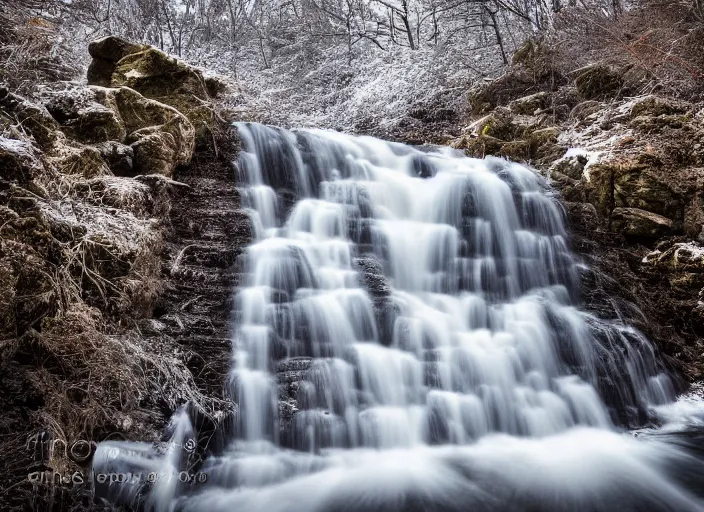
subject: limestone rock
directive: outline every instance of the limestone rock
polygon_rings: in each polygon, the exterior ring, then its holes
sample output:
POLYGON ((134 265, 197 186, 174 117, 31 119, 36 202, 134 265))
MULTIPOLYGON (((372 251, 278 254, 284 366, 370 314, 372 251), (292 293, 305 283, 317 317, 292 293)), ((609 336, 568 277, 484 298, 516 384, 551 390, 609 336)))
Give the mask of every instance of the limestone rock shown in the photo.
POLYGON ((146 97, 174 107, 188 118, 196 129, 197 137, 200 141, 207 140, 215 121, 213 110, 209 102, 208 86, 201 71, 154 48, 151 47, 141 52, 129 55, 119 61, 112 76, 111 87, 125 86, 135 90, 146 97))
POLYGON ((645 210, 637 208, 630 208, 618 207, 613 210, 611 216, 611 225, 613 230, 621 232, 624 236, 644 240, 655 239, 671 231, 673 224, 672 220, 645 210))
POLYGON ((194 68, 152 47, 138 53, 130 54, 119 60, 111 81, 113 87, 127 86, 150 98, 157 99, 165 103, 170 104, 166 100, 175 95, 183 94, 192 95, 200 99, 208 99, 207 87, 201 71, 194 68))
POLYGON ((134 154, 134 172, 139 173, 158 173, 169 176, 178 163, 187 163, 180 157, 182 142, 178 136, 163 130, 159 127, 148 127, 132 133, 128 139, 134 154))

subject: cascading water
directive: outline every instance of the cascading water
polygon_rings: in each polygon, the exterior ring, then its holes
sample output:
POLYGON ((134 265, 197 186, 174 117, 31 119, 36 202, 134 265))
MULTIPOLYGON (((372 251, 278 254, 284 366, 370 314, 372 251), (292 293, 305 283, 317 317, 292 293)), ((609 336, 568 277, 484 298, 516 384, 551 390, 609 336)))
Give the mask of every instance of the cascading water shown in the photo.
MULTIPOLYGON (((243 147, 238 165, 242 202, 250 213, 255 237, 243 262, 248 281, 236 293, 234 360, 228 385, 237 408, 225 447, 198 467, 205 480, 168 485, 138 477, 102 490, 115 501, 143 500, 151 510, 294 511, 675 510, 702 510, 703 465, 689 444, 650 436, 638 440, 623 430, 656 423, 675 398, 674 388, 648 341, 632 328, 603 322, 578 309, 579 266, 568 249, 562 211, 541 178, 528 168, 499 159, 473 160, 446 150, 424 152, 399 144, 317 130, 291 132, 255 124, 239 124, 243 147)), ((160 467, 162 474, 177 475, 180 455, 145 455, 143 446, 103 442, 95 455, 95 472, 160 467)), ((171 445, 179 447, 191 429, 187 414, 179 413, 171 445)))

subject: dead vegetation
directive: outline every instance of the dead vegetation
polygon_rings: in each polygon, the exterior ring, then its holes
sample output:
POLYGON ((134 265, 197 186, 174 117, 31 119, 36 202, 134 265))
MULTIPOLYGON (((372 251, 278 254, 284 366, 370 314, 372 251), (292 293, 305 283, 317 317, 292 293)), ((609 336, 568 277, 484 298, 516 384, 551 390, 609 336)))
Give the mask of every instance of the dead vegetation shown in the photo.
MULTIPOLYGON (((77 441, 99 442, 109 437, 156 441, 174 409, 187 402, 207 418, 228 407, 221 398, 202 395, 187 364, 192 357, 188 349, 167 336, 142 335, 163 289, 164 233, 168 226, 172 199, 189 187, 155 174, 135 178, 115 176, 97 148, 74 139, 41 104, 26 100, 2 88, 0 94, 0 279, 0 449, 3 456, 0 466, 0 509, 63 510, 77 505, 77 495, 84 509, 96 510, 82 486, 34 485, 27 479, 30 472, 47 470, 63 476, 79 471, 86 475, 86 461, 76 461, 65 450, 37 455, 28 446, 28 440, 40 433, 49 439, 68 446, 77 441)), ((12 25, 0 25, 0 61, 12 72, 12 59, 23 59, 16 51, 23 43, 12 25)), ((52 81, 56 76, 18 74, 14 77, 0 76, 16 92, 36 80, 52 81)), ((0 0, 0 16, 16 16, 19 11, 1 9, 8 3, 0 0)), ((31 46, 29 52, 43 52, 47 49, 31 46)), ((23 65, 33 67, 33 60, 23 65)))
POLYGON ((647 94, 656 92, 673 97, 696 101, 704 100, 704 12, 701 0, 645 0, 635 8, 621 13, 617 16, 606 16, 598 10, 573 8, 561 13, 556 19, 555 30, 548 42, 551 49, 549 59, 556 70, 574 75, 584 66, 598 64, 605 70, 617 68, 621 83, 614 83, 614 75, 606 73, 602 76, 604 84, 594 84, 598 88, 602 85, 627 95, 647 94))
POLYGON ((0 83, 6 83, 13 92, 28 95, 35 91, 38 83, 50 81, 67 80, 77 75, 80 68, 68 63, 77 61, 64 58, 67 54, 72 53, 72 49, 68 48, 57 36, 58 25, 62 20, 57 16, 61 3, 50 0, 0 0, 0 83))

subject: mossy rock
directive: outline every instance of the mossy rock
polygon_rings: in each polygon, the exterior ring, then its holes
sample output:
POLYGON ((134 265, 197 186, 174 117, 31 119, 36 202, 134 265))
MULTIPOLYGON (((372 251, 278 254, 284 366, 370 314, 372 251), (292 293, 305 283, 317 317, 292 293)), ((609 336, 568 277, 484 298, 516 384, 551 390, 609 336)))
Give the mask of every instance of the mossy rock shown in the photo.
POLYGON ((173 107, 187 117, 195 129, 196 142, 203 144, 212 142, 212 134, 216 121, 213 107, 210 101, 210 90, 219 89, 214 80, 206 81, 201 71, 154 48, 149 48, 141 52, 129 55, 118 62, 112 77, 111 87, 125 86, 137 91, 142 95, 173 107))
POLYGON ((518 130, 517 126, 513 124, 513 115, 511 111, 504 107, 500 107, 495 109, 492 113, 481 118, 475 121, 468 127, 468 131, 477 136, 488 136, 502 140, 509 141, 514 138, 518 130))
POLYGON ((531 147, 528 141, 521 140, 507 142, 502 144, 500 149, 495 154, 509 159, 515 161, 520 161, 524 162, 531 159, 531 147))
POLYGON ((684 201, 680 194, 673 189, 669 182, 658 174, 657 170, 658 166, 657 162, 649 162, 644 159, 635 158, 621 161, 598 163, 587 168, 586 173, 588 178, 584 188, 590 202, 594 204, 602 218, 608 218, 613 208, 635 208, 653 213, 674 220, 678 226, 684 215, 684 201))
POLYGON ((611 214, 611 229, 621 233, 625 236, 640 241, 646 241, 653 240, 670 233, 673 227, 673 221, 663 216, 644 210, 637 208, 632 208, 616 207, 611 214))
POLYGON ((92 58, 99 58, 116 63, 123 58, 128 55, 142 51, 148 48, 148 45, 133 43, 117 36, 108 36, 91 42, 88 47, 88 52, 92 58))
POLYGON ((483 158, 488 155, 498 155, 504 143, 505 142, 487 135, 481 135, 477 137, 466 135, 452 144, 452 148, 463 150, 467 156, 478 158, 483 158))
POLYGON ((127 86, 139 92, 146 97, 158 100, 163 103, 170 104, 169 100, 178 95, 194 96, 200 99, 207 100, 209 97, 206 83, 201 71, 194 68, 177 59, 170 57, 165 53, 151 47, 143 51, 128 55, 119 61, 113 74, 111 83, 113 87, 127 86))
POLYGON ((622 75, 614 69, 608 66, 599 64, 595 64, 576 71, 575 86, 581 97, 588 100, 612 98, 618 96, 624 85, 624 81, 622 75))
POLYGON ((653 95, 651 95, 638 100, 631 109, 630 114, 631 118, 636 118, 640 116, 660 116, 665 115, 670 116, 674 115, 678 116, 682 116, 691 111, 691 105, 674 100, 653 95))
POLYGON ((550 94, 544 91, 536 93, 513 100, 508 104, 508 108, 515 113, 525 115, 534 115, 538 111, 542 110, 548 107, 551 101, 550 94))
POLYGON ((636 129, 642 132, 657 132, 668 128, 677 129, 681 129, 688 120, 685 116, 674 114, 666 114, 657 116, 647 115, 640 115, 634 118, 628 123, 629 127, 636 129))
POLYGON ((93 59, 89 66, 87 74, 88 83, 92 85, 110 86, 113 73, 117 62, 128 55, 143 51, 149 47, 145 45, 133 43, 116 36, 109 36, 90 43, 88 49, 89 53, 93 59))
POLYGON ((128 141, 134 155, 134 172, 143 174, 156 173, 168 176, 172 174, 175 167, 179 162, 180 141, 171 133, 159 127, 149 127, 134 132, 129 136, 128 141))
POLYGON ((511 70, 502 76, 490 82, 481 82, 472 87, 468 93, 468 101, 472 114, 476 115, 480 115, 488 112, 499 105, 504 105, 514 99, 522 97, 537 91, 538 87, 535 77, 524 71, 520 70, 511 70))

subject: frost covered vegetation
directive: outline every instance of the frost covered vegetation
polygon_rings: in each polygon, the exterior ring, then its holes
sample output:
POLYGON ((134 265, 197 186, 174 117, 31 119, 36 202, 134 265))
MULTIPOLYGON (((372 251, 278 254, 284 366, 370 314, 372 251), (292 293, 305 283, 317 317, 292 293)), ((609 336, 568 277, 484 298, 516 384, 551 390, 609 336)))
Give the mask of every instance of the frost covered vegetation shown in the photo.
MULTIPOLYGON (((111 33, 146 43, 237 80, 241 93, 232 98, 233 107, 245 105, 246 115, 284 125, 308 125, 366 132, 388 132, 410 113, 411 119, 444 115, 424 110, 437 110, 440 104, 457 111, 463 109, 463 90, 478 77, 495 77, 526 38, 550 30, 564 18, 571 26, 610 30, 625 10, 620 0, 590 0, 578 3, 571 0, 21 0, 4 0, 6 17, 18 18, 2 34, 5 79, 26 90, 42 75, 64 78, 86 61, 81 49, 88 41, 111 33)), ((693 10, 701 14, 700 0, 694 0, 693 10)))

